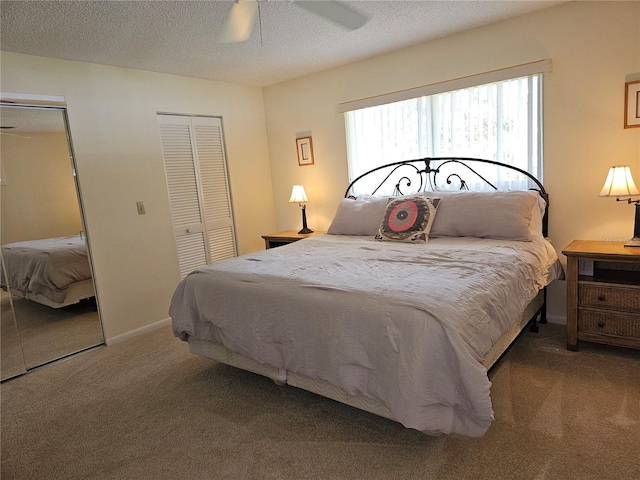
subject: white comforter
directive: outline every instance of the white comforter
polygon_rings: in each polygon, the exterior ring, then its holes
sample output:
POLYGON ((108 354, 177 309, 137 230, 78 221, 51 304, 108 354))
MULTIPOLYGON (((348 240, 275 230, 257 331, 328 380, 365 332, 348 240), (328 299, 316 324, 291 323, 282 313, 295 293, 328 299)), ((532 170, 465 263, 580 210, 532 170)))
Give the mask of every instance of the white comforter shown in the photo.
POLYGON ((352 394, 360 393, 387 406, 399 423, 418 430, 481 436, 493 420, 488 377, 482 360, 497 339, 516 321, 540 288, 562 275, 554 248, 539 236, 532 243, 463 238, 433 239, 422 245, 375 241, 370 238, 322 235, 280 247, 212 264, 187 276, 176 289, 170 309, 174 334, 184 340, 190 336, 222 344, 227 348, 259 362, 326 381, 352 394))
MULTIPOLYGON (((28 293, 43 295, 54 302, 64 302, 67 288, 73 283, 91 278, 91 272, 85 240, 79 236, 62 237, 19 242, 2 245, 2 252, 6 266, 9 286, 14 293, 23 296, 28 293)), ((1 285, 6 288, 4 276, 1 285)))

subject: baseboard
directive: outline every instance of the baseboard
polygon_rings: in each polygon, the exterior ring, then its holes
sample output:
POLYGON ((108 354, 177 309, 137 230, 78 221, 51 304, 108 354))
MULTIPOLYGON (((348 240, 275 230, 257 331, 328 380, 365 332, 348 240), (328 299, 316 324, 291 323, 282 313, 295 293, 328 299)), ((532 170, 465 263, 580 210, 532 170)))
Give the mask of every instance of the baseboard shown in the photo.
POLYGON ((137 329, 109 338, 105 340, 106 345, 112 345, 135 337, 149 332, 166 326, 171 324, 171 318, 168 318, 161 320, 137 329))
POLYGON ((560 315, 551 315, 547 314, 547 319, 548 323, 566 325, 566 316, 560 315))

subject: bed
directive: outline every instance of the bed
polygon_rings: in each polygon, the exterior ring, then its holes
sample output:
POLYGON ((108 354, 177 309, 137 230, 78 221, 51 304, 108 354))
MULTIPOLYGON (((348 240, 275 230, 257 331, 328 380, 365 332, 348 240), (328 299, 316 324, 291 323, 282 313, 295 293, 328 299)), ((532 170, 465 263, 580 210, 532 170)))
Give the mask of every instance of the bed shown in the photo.
POLYGON ((327 233, 276 248, 249 254, 201 267, 184 278, 175 291, 170 308, 174 335, 187 342, 191 352, 295 386, 396 421, 429 434, 455 433, 476 437, 484 435, 493 420, 488 371, 527 325, 537 331, 536 319, 546 323, 546 285, 564 276, 555 250, 547 240, 548 197, 541 183, 525 172, 489 160, 453 158, 430 158, 389 164, 360 177, 350 184, 327 233), (510 175, 524 175, 533 190, 497 191, 485 178, 487 168, 509 169, 510 175), (466 191, 478 178, 492 187, 488 192, 466 191), (372 195, 354 194, 365 177, 372 195), (459 173, 445 171, 462 168, 477 179, 470 183, 459 173), (453 185, 463 191, 438 191, 441 177, 445 186, 453 185), (390 182, 394 187, 388 195, 381 186, 390 182))
POLYGON ((54 308, 61 308, 95 296, 94 287, 85 239, 80 235, 9 243, 2 246, 2 254, 8 278, 2 277, 2 288, 17 296, 54 308))

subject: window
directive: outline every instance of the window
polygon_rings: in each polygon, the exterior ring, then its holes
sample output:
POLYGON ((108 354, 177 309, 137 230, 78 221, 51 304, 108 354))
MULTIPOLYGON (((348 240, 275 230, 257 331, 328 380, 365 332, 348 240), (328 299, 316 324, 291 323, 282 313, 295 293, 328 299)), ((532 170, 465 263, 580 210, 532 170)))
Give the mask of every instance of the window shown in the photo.
MULTIPOLYGON (((401 160, 447 156, 484 158, 509 164, 529 172, 542 180, 542 74, 535 74, 400 101, 353 110, 345 112, 349 174, 351 180, 375 167, 401 160)), ((499 188, 524 189, 530 187, 520 179, 499 178, 495 165, 482 166, 482 173, 499 188)), ((477 185, 479 189, 488 187, 477 185)))

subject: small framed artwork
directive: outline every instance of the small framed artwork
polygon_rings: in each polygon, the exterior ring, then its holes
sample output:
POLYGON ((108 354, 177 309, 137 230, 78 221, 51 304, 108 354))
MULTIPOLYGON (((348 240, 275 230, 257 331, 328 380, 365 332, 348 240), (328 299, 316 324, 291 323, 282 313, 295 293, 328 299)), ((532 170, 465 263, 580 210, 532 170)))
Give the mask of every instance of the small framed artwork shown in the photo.
POLYGON ((298 161, 299 166, 314 165, 314 160, 312 143, 312 139, 309 135, 309 137, 296 138, 298 161))
POLYGON ((639 81, 629 82, 625 83, 625 119, 624 128, 640 128, 640 79, 639 81))

